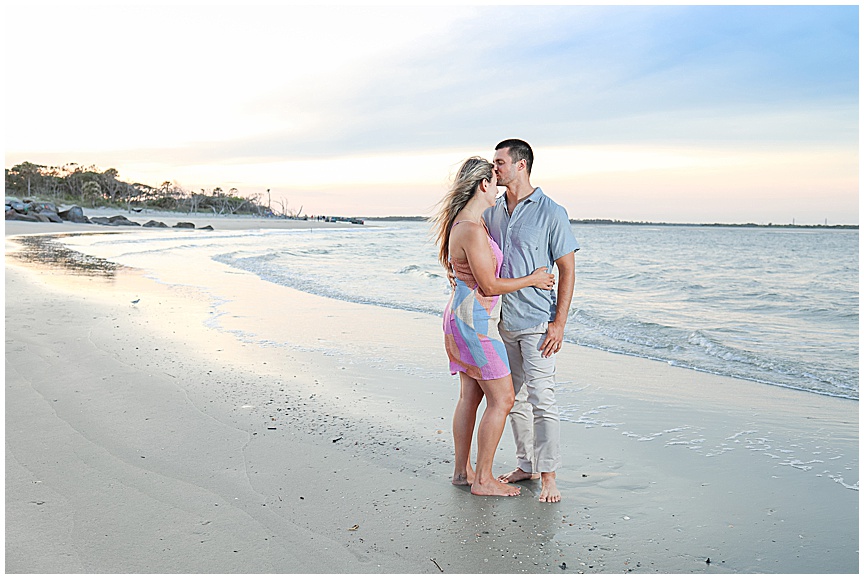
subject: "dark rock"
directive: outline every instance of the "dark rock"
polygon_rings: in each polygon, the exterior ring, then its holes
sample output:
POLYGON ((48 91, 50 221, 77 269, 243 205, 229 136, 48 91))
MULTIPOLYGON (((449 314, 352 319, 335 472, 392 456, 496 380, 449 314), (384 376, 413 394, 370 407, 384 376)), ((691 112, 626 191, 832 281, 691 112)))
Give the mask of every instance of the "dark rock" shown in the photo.
POLYGON ((37 221, 41 222, 45 222, 47 223, 52 221, 46 215, 39 213, 33 213, 31 214, 37 221))
POLYGON ((66 221, 70 221, 74 223, 91 223, 92 221, 85 216, 81 207, 77 206, 74 206, 67 210, 58 212, 60 218, 66 221))
POLYGON ((118 216, 106 217, 95 217, 91 218, 91 222, 102 225, 119 226, 140 226, 140 224, 129 220, 124 216, 116 215, 118 216))
POLYGON ((133 225, 136 227, 141 227, 141 224, 136 221, 133 221, 121 215, 116 215, 111 218, 111 225, 133 225))
POLYGON ((120 215, 116 215, 109 218, 110 224, 118 226, 122 225, 123 226, 140 226, 140 224, 136 222, 130 220, 124 216, 120 215))
POLYGON ((47 210, 39 211, 39 215, 47 218, 51 222, 58 223, 62 223, 63 221, 56 212, 49 211, 47 210))
POLYGON ((14 197, 10 197, 6 196, 5 199, 5 205, 7 206, 7 210, 10 209, 14 210, 20 213, 25 213, 25 206, 23 202, 19 199, 14 197))
POLYGON ((153 220, 151 220, 142 225, 144 226, 142 227, 149 227, 166 228, 168 227, 165 223, 153 220))
POLYGON ((179 222, 172 227, 176 228, 193 229, 195 228, 195 224, 188 222, 179 222))
POLYGON ((30 222, 36 222, 40 221, 34 216, 26 215, 13 210, 6 211, 5 219, 10 220, 30 222))
POLYGON ((48 213, 52 213, 56 214, 58 212, 56 205, 52 203, 48 203, 31 201, 32 202, 27 203, 27 212, 48 213))
POLYGON ((212 231, 215 229, 210 225, 208 225, 203 227, 197 228, 200 230, 205 230, 212 231))

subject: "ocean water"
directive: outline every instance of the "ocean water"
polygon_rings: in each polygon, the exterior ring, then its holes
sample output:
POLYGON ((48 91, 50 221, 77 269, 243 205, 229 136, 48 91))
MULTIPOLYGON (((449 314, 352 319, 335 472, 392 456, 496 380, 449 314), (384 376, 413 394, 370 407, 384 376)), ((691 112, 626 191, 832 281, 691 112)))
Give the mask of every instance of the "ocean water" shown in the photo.
MULTIPOLYGON (((564 339, 579 345, 668 362, 673 365, 837 397, 858 399, 858 231, 701 227, 576 225, 572 227, 582 247, 576 256, 577 284, 564 339)), ((265 280, 336 299, 440 315, 450 293, 444 271, 437 263, 427 224, 420 222, 380 222, 373 227, 334 231, 268 232, 266 243, 257 235, 244 245, 242 235, 232 249, 214 257, 220 262, 253 273, 265 280)))
MULTIPOLYGON (((659 360, 675 366, 829 396, 858 400, 859 392, 858 323, 858 230, 837 230, 678 226, 572 225, 582 249, 576 253, 576 287, 564 339, 568 342, 611 352, 659 360)), ((151 231, 143 235, 78 238, 78 248, 121 263, 140 252, 152 255, 207 245, 207 254, 220 263, 257 275, 263 280, 330 298, 440 316, 450 291, 426 222, 373 222, 355 228, 215 232, 193 237, 151 231)))

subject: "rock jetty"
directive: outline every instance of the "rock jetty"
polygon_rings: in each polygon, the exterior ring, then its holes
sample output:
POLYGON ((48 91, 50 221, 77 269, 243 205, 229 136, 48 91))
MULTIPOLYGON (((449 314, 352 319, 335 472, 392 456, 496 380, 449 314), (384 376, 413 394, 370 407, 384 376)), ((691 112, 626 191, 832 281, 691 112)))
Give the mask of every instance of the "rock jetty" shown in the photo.
MULTIPOLYGON (((169 226, 160 221, 150 220, 143 224, 131 220, 124 216, 120 215, 109 217, 96 216, 88 218, 81 207, 76 206, 60 211, 55 204, 6 197, 5 204, 5 220, 36 222, 49 222, 58 223, 69 222, 81 224, 94 224, 108 226, 138 226, 152 228, 168 228, 169 226)), ((214 230, 210 225, 198 228, 192 222, 178 222, 172 228, 185 229, 214 230)))

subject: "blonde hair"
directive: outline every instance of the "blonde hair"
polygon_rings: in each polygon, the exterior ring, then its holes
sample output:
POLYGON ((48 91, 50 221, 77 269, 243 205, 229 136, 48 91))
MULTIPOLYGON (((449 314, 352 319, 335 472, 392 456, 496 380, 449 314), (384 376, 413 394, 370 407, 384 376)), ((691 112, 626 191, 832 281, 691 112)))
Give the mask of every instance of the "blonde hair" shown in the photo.
POLYGON ((449 241, 452 227, 456 216, 472 198, 483 179, 491 181, 493 174, 493 164, 480 157, 472 157, 463 162, 459 169, 451 187, 439 203, 437 213, 429 220, 434 223, 433 230, 434 238, 438 246, 438 260, 448 272, 448 277, 452 277, 452 267, 449 261, 449 241))

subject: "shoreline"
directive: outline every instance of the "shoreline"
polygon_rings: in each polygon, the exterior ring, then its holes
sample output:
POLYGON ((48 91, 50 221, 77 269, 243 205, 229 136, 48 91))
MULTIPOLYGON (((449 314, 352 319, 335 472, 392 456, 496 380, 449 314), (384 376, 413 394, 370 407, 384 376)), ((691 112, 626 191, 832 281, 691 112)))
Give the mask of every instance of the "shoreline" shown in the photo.
MULTIPOLYGON (((755 459, 770 438, 823 438, 857 455, 857 401, 834 399, 677 368, 657 362, 573 346, 560 361, 563 388, 579 391, 580 408, 561 426, 566 464, 558 474, 565 500, 552 506, 535 502, 540 486, 526 482, 518 499, 476 498, 448 483, 452 471, 449 421, 457 392, 452 378, 440 379, 439 321, 429 316, 327 300, 215 267, 212 276, 229 280, 235 291, 221 307, 195 289, 167 286, 125 269, 104 280, 13 261, 7 226, 7 572, 441 572, 654 572, 857 572, 857 492, 791 465, 755 459), (739 434, 712 458, 694 447, 739 434), (748 422, 761 432, 751 437, 733 428, 748 422), (611 407, 624 427, 603 422, 611 407), (389 327, 388 334, 368 336, 368 327, 389 327), (254 287, 256 303, 239 299, 254 287), (738 483, 742 471, 751 476, 746 489, 738 483), (359 344, 379 359, 357 355, 359 344), (291 304, 275 311, 260 304, 291 304), (639 441, 652 436, 669 444, 639 441)), ((496 473, 513 464, 513 445, 508 426, 495 459, 496 473)), ((45 224, 25 224, 29 233, 44 232, 45 224)))

